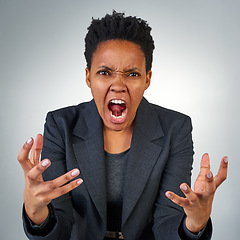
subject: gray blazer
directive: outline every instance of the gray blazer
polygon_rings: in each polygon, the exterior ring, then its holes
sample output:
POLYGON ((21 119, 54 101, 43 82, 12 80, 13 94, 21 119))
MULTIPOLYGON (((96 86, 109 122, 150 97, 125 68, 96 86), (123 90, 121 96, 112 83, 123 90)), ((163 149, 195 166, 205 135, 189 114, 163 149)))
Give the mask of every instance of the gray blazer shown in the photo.
MULTIPOLYGON (((178 187, 184 182, 190 185, 193 156, 192 130, 191 121, 188 116, 148 103, 144 97, 139 106, 135 120, 132 140, 126 172, 126 181, 124 185, 124 190, 122 220, 122 231, 126 240, 142 239, 147 240, 155 239, 164 240, 187 239, 183 234, 183 225, 184 213, 182 208, 176 205, 165 197, 165 192, 170 189, 179 195, 184 196, 178 187)), ((50 206, 51 212, 47 231, 44 239, 64 240, 68 239, 75 240, 81 239, 86 240, 100 240, 104 239, 107 224, 106 187, 106 180, 102 121, 99 115, 94 100, 85 103, 48 113, 44 130, 44 144, 42 154, 42 159, 49 158, 53 164, 44 172, 44 180, 51 180, 76 167, 80 170, 80 176, 83 180, 82 184, 70 193, 52 201, 50 206)), ((43 239, 38 234, 32 233, 24 220, 25 232, 30 239, 43 239)), ((210 239, 212 230, 210 222, 200 239, 210 239)))

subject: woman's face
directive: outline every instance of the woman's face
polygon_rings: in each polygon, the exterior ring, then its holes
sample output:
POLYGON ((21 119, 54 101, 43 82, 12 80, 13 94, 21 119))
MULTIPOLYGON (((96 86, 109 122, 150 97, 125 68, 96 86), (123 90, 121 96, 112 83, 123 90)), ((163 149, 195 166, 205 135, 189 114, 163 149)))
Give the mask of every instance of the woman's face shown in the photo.
POLYGON ((138 44, 125 40, 109 40, 99 44, 96 50, 93 54, 91 65, 91 71, 86 67, 86 80, 87 84, 90 88, 100 115, 103 121, 104 127, 116 131, 128 130, 132 126, 136 113, 138 107, 145 91, 150 86, 151 72, 146 73, 145 55, 138 44))

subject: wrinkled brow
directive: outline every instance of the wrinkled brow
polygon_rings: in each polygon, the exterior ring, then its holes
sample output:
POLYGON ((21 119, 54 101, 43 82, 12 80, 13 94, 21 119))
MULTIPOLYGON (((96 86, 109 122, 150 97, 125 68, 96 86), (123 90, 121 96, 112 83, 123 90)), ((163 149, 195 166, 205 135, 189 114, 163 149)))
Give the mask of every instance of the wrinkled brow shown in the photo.
POLYGON ((134 71, 141 71, 136 67, 132 68, 121 71, 119 70, 114 70, 107 66, 103 65, 104 66, 100 66, 99 69, 102 69, 107 70, 113 72, 126 73, 134 71))

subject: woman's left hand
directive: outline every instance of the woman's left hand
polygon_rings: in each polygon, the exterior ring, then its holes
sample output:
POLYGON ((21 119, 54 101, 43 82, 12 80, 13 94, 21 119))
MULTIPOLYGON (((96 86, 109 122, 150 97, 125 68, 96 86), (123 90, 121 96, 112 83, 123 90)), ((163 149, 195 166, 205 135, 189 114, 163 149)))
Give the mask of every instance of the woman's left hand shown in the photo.
POLYGON ((202 156, 200 172, 195 182, 194 187, 194 191, 192 191, 190 187, 185 183, 181 183, 180 187, 186 198, 181 197, 172 192, 168 191, 166 192, 166 196, 170 199, 175 203, 184 208, 186 215, 186 226, 189 231, 196 233, 200 231, 207 223, 209 219, 211 213, 212 205, 213 200, 216 190, 227 177, 228 157, 223 157, 221 161, 219 169, 217 174, 214 178, 210 168, 210 162, 208 154, 205 154, 202 156))

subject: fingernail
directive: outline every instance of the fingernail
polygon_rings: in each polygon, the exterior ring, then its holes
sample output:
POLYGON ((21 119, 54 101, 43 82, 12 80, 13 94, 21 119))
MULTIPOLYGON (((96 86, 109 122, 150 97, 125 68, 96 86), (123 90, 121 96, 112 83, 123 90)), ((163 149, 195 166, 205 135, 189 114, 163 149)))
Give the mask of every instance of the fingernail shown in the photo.
POLYGON ((210 179, 212 178, 212 173, 210 172, 208 173, 207 174, 207 178, 210 179))
POLYGON ((170 198, 173 196, 169 193, 166 193, 166 195, 169 199, 170 198))
POLYGON ((186 191, 187 190, 187 186, 185 185, 184 185, 181 187, 183 191, 186 191))
POLYGON ((32 142, 32 138, 30 138, 27 140, 27 144, 31 144, 32 142))
POLYGON ((226 163, 227 165, 228 161, 228 157, 225 157, 224 159, 224 163, 226 163))
POLYGON ((48 160, 43 160, 41 164, 42 164, 43 167, 46 167, 48 164, 49 163, 48 160))
POLYGON ((79 185, 84 181, 81 179, 77 181, 78 186, 79 185))
POLYGON ((76 169, 70 173, 72 174, 70 175, 75 176, 79 174, 79 170, 77 169, 76 169))

